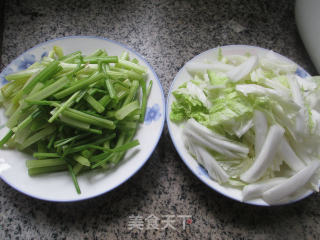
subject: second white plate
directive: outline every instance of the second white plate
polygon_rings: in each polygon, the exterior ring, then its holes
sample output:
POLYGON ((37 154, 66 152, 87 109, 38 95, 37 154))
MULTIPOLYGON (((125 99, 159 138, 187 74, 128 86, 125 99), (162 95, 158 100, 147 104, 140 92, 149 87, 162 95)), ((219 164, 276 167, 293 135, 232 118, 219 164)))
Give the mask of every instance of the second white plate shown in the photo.
MULTIPOLYGON (((191 80, 191 77, 184 66, 177 74, 170 88, 168 95, 166 109, 166 120, 171 138, 176 149, 181 158, 190 170, 204 183, 214 190, 232 199, 242 202, 242 194, 239 189, 223 186, 211 179, 205 169, 201 166, 198 163, 188 152, 182 140, 182 134, 183 124, 177 124, 172 122, 169 117, 171 110, 171 106, 175 98, 172 94, 177 88, 185 82, 191 80)), ((247 53, 258 56, 262 56, 269 50, 254 46, 240 45, 220 46, 224 55, 235 55, 233 54, 243 55, 247 53)), ((209 60, 217 59, 218 55, 218 48, 214 48, 206 51, 192 58, 189 62, 204 62, 205 60, 209 60)), ((245 202, 254 205, 267 206, 269 205, 261 199, 256 199, 245 202)), ((301 77, 306 77, 310 75, 298 65, 298 70, 295 72, 301 77)), ((277 53, 278 57, 286 61, 292 62, 291 60, 277 53)), ((309 191, 301 198, 303 198, 313 193, 309 191)))

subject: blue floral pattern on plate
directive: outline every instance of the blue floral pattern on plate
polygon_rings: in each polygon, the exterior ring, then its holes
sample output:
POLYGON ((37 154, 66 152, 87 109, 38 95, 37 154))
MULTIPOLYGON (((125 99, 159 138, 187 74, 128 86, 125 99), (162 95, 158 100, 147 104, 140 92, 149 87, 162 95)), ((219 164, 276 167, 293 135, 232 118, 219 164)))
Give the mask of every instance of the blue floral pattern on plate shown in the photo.
POLYGON ((5 79, 5 76, 14 72, 12 68, 11 67, 7 67, 2 73, 0 73, 1 84, 0 86, 4 85, 5 84, 9 82, 5 79))
POLYGON ((41 59, 46 56, 48 56, 48 52, 46 51, 41 54, 41 59))
POLYGON ((295 73, 297 75, 302 78, 306 78, 308 76, 308 72, 307 74, 303 69, 299 68, 298 67, 295 73))
MULTIPOLYGON (((31 54, 25 54, 23 55, 11 63, 11 66, 14 68, 8 67, 1 72, 0 75, 1 84, 0 86, 5 84, 9 82, 5 79, 6 74, 7 75, 18 71, 24 70, 31 66, 36 60, 37 59, 35 55, 31 54)), ((39 60, 41 60, 43 57, 48 56, 48 52, 46 51, 44 51, 41 55, 39 60)))
POLYGON ((151 123, 152 121, 156 121, 161 117, 160 108, 159 104, 155 104, 151 107, 147 107, 145 118, 145 121, 144 121, 147 125, 151 123))
POLYGON ((24 70, 26 69, 34 63, 35 63, 36 59, 36 57, 32 54, 24 54, 22 58, 17 61, 17 70, 19 71, 24 70))
POLYGON ((207 170, 204 168, 199 164, 198 167, 198 174, 201 176, 209 177, 207 170))

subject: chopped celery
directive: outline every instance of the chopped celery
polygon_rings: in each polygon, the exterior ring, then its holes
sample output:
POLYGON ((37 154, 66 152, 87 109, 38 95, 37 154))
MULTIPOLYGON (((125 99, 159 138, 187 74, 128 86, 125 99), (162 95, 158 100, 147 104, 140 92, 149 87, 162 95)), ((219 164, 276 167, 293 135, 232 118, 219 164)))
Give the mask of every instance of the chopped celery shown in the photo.
POLYGON ((1 104, 5 109, 9 119, 6 125, 10 130, 0 141, 0 149, 6 145, 14 146, 18 149, 31 151, 35 159, 26 161, 29 176, 62 171, 69 172, 78 193, 81 193, 76 175, 91 169, 112 167, 121 160, 127 150, 139 145, 139 140, 133 140, 141 113, 140 108, 145 109, 146 103, 146 97, 151 90, 152 80, 146 89, 146 68, 138 63, 137 59, 130 60, 129 53, 125 52, 120 56, 108 56, 105 50, 99 49, 88 56, 84 56, 80 50, 64 55, 63 49, 55 45, 49 55, 25 70, 7 75, 6 78, 9 82, 1 88, 1 104), (143 94, 140 100, 141 87, 143 94))

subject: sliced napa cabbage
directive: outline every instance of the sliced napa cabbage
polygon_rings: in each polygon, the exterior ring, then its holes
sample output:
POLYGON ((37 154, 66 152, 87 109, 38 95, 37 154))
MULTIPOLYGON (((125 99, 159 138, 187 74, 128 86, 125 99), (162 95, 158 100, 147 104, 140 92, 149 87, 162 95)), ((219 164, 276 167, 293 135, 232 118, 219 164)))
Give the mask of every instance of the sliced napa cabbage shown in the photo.
POLYGON ((187 62, 185 66, 189 74, 190 74, 193 76, 196 74, 202 74, 207 72, 207 70, 210 70, 222 72, 226 72, 231 70, 235 67, 234 66, 220 62, 217 61, 213 63, 199 63, 187 62))
POLYGON ((275 178, 259 181, 258 182, 247 185, 243 188, 242 193, 243 201, 245 201, 261 197, 264 192, 272 188, 273 187, 278 185, 284 182, 287 178, 279 177, 275 177, 275 178))
POLYGON ((260 58, 260 66, 264 69, 271 71, 272 71, 277 74, 285 73, 284 74, 290 73, 294 73, 297 69, 297 65, 291 62, 280 59, 278 55, 272 51, 268 51, 265 55, 265 56, 260 58))
POLYGON ((186 123, 184 127, 186 134, 190 134, 190 132, 197 133, 200 137, 214 145, 216 145, 220 147, 220 148, 224 148, 238 153, 242 153, 246 156, 249 152, 249 151, 248 147, 243 144, 232 141, 223 136, 222 136, 217 133, 215 133, 209 129, 199 123, 193 119, 189 119, 186 123))
POLYGON ((294 193, 306 184, 316 172, 318 169, 320 165, 320 161, 315 161, 311 163, 306 167, 285 181, 264 192, 262 196, 265 201, 270 204, 273 204, 294 193))
POLYGON ((255 155, 257 156, 260 152, 265 141, 265 139, 267 135, 268 129, 268 125, 267 120, 263 112, 256 110, 255 112, 254 110, 254 115, 253 120, 254 124, 255 136, 255 143, 254 148, 255 146, 255 155))
POLYGON ((281 95, 276 91, 272 89, 263 87, 259 85, 255 84, 239 84, 236 86, 236 90, 242 93, 246 96, 252 94, 258 96, 267 96, 275 101, 279 102, 283 107, 287 108, 291 111, 296 111, 300 110, 300 106, 293 101, 289 98, 287 96, 281 95))
POLYGON ((281 144, 279 148, 279 153, 289 167, 293 170, 298 172, 299 171, 303 168, 305 167, 305 165, 303 161, 301 161, 295 153, 286 139, 287 138, 283 138, 281 144))
POLYGON ((291 94, 289 87, 289 86, 284 83, 284 81, 288 82, 287 81, 286 77, 278 78, 280 77, 275 77, 271 79, 269 77, 270 74, 272 78, 272 75, 265 71, 260 68, 258 68, 258 69, 252 72, 251 71, 250 77, 251 75, 251 81, 259 83, 259 84, 270 88, 276 91, 280 95, 286 97, 284 98, 289 98, 291 94))
POLYGON ((262 147, 260 152, 256 158, 254 162, 250 168, 240 176, 240 179, 246 182, 251 183, 255 182, 263 176, 265 172, 272 164, 273 159, 278 150, 278 148, 282 140, 283 135, 285 131, 281 126, 277 125, 272 125, 269 129, 264 143, 262 147))
POLYGON ((211 86, 217 87, 216 86, 226 87, 226 85, 229 81, 229 80, 226 74, 219 72, 214 71, 212 70, 208 70, 208 75, 210 82, 211 86))
POLYGON ((256 68, 258 64, 258 57, 256 56, 250 56, 246 61, 239 65, 235 67, 231 70, 226 73, 226 74, 231 81, 233 82, 237 82, 241 80, 243 80, 249 76, 250 72, 256 68))
POLYGON ((318 168, 320 149, 320 77, 310 77, 302 78, 296 75, 297 65, 278 56, 271 51, 264 55, 255 56, 254 54, 236 55, 224 55, 220 49, 214 59, 209 59, 204 62, 188 62, 185 67, 190 74, 190 81, 186 81, 172 93, 175 99, 171 105, 170 120, 177 123, 183 123, 182 137, 189 152, 199 164, 206 168, 211 178, 225 186, 242 189, 243 201, 255 198, 262 198, 267 202, 271 204, 281 203, 299 197, 308 189, 317 191, 320 177, 320 171, 312 170, 310 166, 318 168), (284 185, 287 189, 284 193, 279 193, 284 185), (295 186, 297 180, 290 179, 299 179, 300 183, 295 186), (302 171, 306 176, 301 176, 302 171))
MULTIPOLYGON (((208 126, 212 128, 221 127, 230 134, 232 134, 235 122, 244 121, 243 126, 248 124, 247 122, 252 118, 253 108, 250 102, 234 90, 234 88, 230 88, 229 91, 225 91, 224 94, 211 101, 212 102, 212 106, 209 111, 209 115, 208 126)), ((245 134, 242 131, 241 135, 245 134)), ((247 126, 247 130, 249 129, 247 126)))

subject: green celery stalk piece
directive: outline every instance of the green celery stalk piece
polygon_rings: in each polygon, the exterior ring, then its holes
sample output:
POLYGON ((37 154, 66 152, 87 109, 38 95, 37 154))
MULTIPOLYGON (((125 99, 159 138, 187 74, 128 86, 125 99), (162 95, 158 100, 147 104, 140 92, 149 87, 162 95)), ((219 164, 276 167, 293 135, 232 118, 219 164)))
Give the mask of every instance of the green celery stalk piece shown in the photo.
MULTIPOLYGON (((37 168, 32 168, 28 169, 28 172, 29 176, 34 176, 42 174, 56 172, 63 171, 67 170, 67 165, 60 165, 58 166, 43 167, 37 168)), ((37 160, 40 161, 42 160, 37 160)))
POLYGON ((119 91, 118 92, 118 93, 116 97, 117 97, 117 101, 116 104, 118 102, 127 96, 129 92, 128 90, 121 90, 119 91))
POLYGON ((141 109, 140 122, 143 122, 145 117, 145 114, 147 106, 147 94, 146 81, 143 80, 141 81, 140 82, 142 89, 142 95, 143 93, 142 98, 141 109))
POLYGON ((35 74, 36 76, 42 69, 43 71, 44 67, 40 67, 38 68, 32 69, 28 69, 14 73, 6 75, 5 77, 7 81, 13 81, 26 80, 28 79, 35 74))
POLYGON ((116 99, 117 97, 117 96, 114 89, 112 84, 109 78, 107 77, 105 81, 109 94, 111 99, 116 99))
POLYGON ((78 175, 81 171, 83 168, 85 166, 79 163, 76 163, 73 168, 73 171, 75 175, 78 175))
POLYGON ((77 51, 73 52, 69 54, 62 56, 64 57, 59 58, 59 61, 68 62, 76 56, 80 56, 81 55, 81 51, 77 51))
POLYGON ((125 79, 129 78, 128 77, 128 75, 126 73, 117 71, 106 70, 106 72, 105 72, 108 77, 114 80, 125 79))
POLYGON ((80 155, 76 155, 75 157, 74 155, 74 160, 81 164, 82 165, 89 167, 90 167, 91 164, 89 160, 86 158, 80 155))
POLYGON ((38 92, 34 94, 27 97, 26 100, 42 100, 48 97, 64 88, 68 83, 68 81, 67 77, 63 77, 61 78, 52 84, 42 89, 38 92))
POLYGON ((82 139, 88 136, 88 134, 81 134, 83 135, 78 135, 74 136, 64 139, 59 140, 54 143, 55 148, 56 147, 59 147, 64 145, 75 140, 82 139))
POLYGON ((147 88, 147 96, 149 96, 150 95, 153 83, 152 79, 149 83, 148 87, 147 88))
POLYGON ((36 75, 35 76, 23 89, 23 93, 25 94, 29 94, 37 83, 39 82, 43 82, 49 79, 55 74, 59 71, 61 70, 61 68, 58 61, 53 61, 36 75))
POLYGON ((7 127, 11 129, 15 127, 18 123, 19 120, 23 114, 22 110, 22 106, 19 106, 13 114, 11 115, 6 124, 7 127))
POLYGON ((132 83, 132 85, 126 98, 123 104, 124 105, 125 105, 131 102, 135 97, 137 93, 137 90, 139 86, 139 81, 135 80, 132 83))
POLYGON ((19 104, 14 102, 10 103, 9 108, 8 106, 5 112, 5 115, 8 116, 12 116, 19 107, 19 104))
POLYGON ((95 72, 95 73, 88 78, 87 78, 76 83, 62 91, 55 94, 54 97, 58 99, 61 99, 73 93, 90 85, 93 83, 98 81, 103 78, 104 74, 103 73, 95 72))
POLYGON ((57 109, 56 110, 52 116, 48 121, 50 123, 52 123, 66 108, 71 106, 80 93, 80 91, 79 91, 77 92, 76 92, 65 102, 57 109))
POLYGON ((105 108, 111 100, 111 97, 107 95, 104 95, 100 100, 99 98, 99 103, 105 108))
POLYGON ((110 149, 111 152, 123 152, 128 150, 134 147, 139 145, 140 144, 138 140, 134 140, 129 142, 128 142, 120 146, 113 148, 115 149, 110 149))
POLYGON ((90 124, 98 126, 103 128, 110 129, 115 129, 116 126, 115 125, 113 121, 99 117, 94 116, 90 114, 84 113, 75 109, 67 108, 63 113, 63 115, 65 115, 71 118, 90 124))
POLYGON ((118 62, 118 65, 123 67, 134 71, 140 73, 146 73, 146 68, 143 66, 129 61, 120 59, 118 62))
POLYGON ((95 64, 99 62, 104 63, 117 63, 118 61, 118 57, 116 56, 108 56, 102 57, 98 56, 100 57, 88 57, 84 58, 84 62, 87 62, 95 64))
POLYGON ((138 73, 132 70, 129 70, 125 69, 112 66, 111 68, 110 66, 110 70, 112 70, 114 72, 121 72, 125 74, 126 74, 127 77, 131 80, 143 80, 145 76, 144 74, 138 73))
POLYGON ((131 113, 136 110, 140 108, 139 104, 140 103, 136 100, 132 102, 126 105, 125 105, 115 112, 115 117, 117 120, 121 120, 123 119, 131 113))
POLYGON ((34 119, 38 116, 40 111, 38 110, 36 110, 26 118, 20 123, 19 124, 18 126, 13 128, 12 130, 15 132, 16 132, 28 126, 32 121, 34 119))
POLYGON ((61 121, 73 127, 85 130, 89 130, 90 128, 90 124, 83 122, 77 120, 64 115, 61 115, 59 118, 61 121))
POLYGON ((129 55, 128 51, 123 51, 120 57, 121 60, 125 60, 129 61, 130 59, 129 60, 129 55))
POLYGON ((56 129, 57 128, 51 125, 48 125, 48 126, 31 136, 27 139, 21 144, 20 149, 22 150, 38 141, 48 136, 53 133, 56 129))
POLYGON ((63 57, 64 56, 62 48, 58 46, 53 46, 53 50, 56 55, 59 59, 63 57))
POLYGON ((102 49, 98 49, 90 55, 83 58, 85 59, 82 60, 86 61, 87 58, 101 56, 99 55, 103 54, 104 51, 102 49))
POLYGON ((86 100, 93 109, 99 113, 101 113, 105 110, 104 106, 99 103, 101 102, 98 102, 95 98, 88 94, 86 94, 85 98, 86 100))
POLYGON ((7 143, 14 134, 14 133, 11 129, 0 141, 0 147, 1 149, 4 145, 5 144, 7 143))
POLYGON ((15 133, 15 142, 18 144, 22 144, 25 140, 26 139, 28 138, 33 131, 32 132, 31 128, 26 127, 22 129, 21 129, 15 133))
POLYGON ((49 167, 55 166, 66 165, 66 161, 60 158, 53 158, 55 159, 50 159, 32 160, 28 160, 26 161, 26 165, 28 169, 34 168, 49 167))
POLYGON ((114 158, 114 153, 111 154, 107 156, 107 157, 91 166, 92 169, 94 169, 98 167, 103 165, 104 164, 108 162, 108 160, 112 159, 113 156, 114 158))
POLYGON ((40 159, 53 158, 57 158, 62 157, 57 153, 41 152, 35 152, 34 154, 33 152, 33 157, 36 158, 40 159))
POLYGON ((78 194, 81 194, 81 191, 76 177, 72 167, 69 163, 67 166, 68 166, 68 169, 74 183, 76 190, 78 194))

